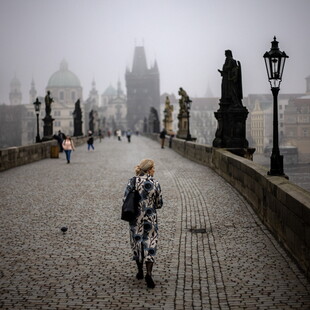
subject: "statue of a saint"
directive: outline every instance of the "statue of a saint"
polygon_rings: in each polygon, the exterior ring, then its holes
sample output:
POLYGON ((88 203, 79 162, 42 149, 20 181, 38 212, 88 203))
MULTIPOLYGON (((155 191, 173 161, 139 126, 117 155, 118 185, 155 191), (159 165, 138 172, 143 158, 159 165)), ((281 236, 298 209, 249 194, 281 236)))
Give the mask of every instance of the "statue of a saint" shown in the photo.
POLYGON ((47 95, 45 97, 45 106, 46 116, 50 116, 51 114, 51 106, 52 102, 54 102, 53 98, 50 95, 50 91, 47 91, 47 95))
POLYGON ((222 91, 221 102, 231 102, 235 106, 242 106, 241 100, 243 97, 242 91, 241 68, 240 62, 233 59, 233 56, 231 50, 226 50, 225 53, 226 59, 222 70, 218 70, 222 77, 222 91))
POLYGON ((180 87, 178 94, 182 97, 179 99, 180 109, 180 113, 185 112, 187 113, 188 112, 187 109, 187 103, 188 103, 192 102, 184 89, 180 87))
POLYGON ((166 96, 165 104, 164 115, 164 127, 169 135, 171 133, 173 132, 173 117, 172 113, 174 109, 173 105, 170 104, 170 100, 168 96, 166 96))
POLYGON ((80 99, 78 99, 75 104, 75 109, 73 112, 74 130, 74 136, 81 136, 83 135, 82 128, 82 122, 83 124, 82 117, 82 111, 80 105, 80 99))
POLYGON ((172 119, 172 113, 174 109, 173 105, 170 104, 170 100, 168 96, 166 96, 165 107, 165 111, 164 109, 166 117, 166 122, 170 122, 174 121, 172 119))
POLYGON ((73 112, 73 118, 77 120, 81 121, 82 117, 82 112, 80 106, 80 100, 78 99, 75 104, 75 110, 73 112))

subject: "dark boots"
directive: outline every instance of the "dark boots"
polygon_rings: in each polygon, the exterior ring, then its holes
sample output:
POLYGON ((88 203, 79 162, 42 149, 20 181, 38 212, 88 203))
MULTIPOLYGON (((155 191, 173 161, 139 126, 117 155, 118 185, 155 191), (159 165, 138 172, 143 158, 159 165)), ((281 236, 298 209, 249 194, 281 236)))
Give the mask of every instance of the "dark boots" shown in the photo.
MULTIPOLYGON (((154 288, 155 286, 155 284, 152 278, 152 273, 153 263, 151 262, 146 262, 146 267, 147 273, 145 277, 145 280, 148 288, 154 288)), ((144 278, 143 267, 143 263, 136 261, 136 262, 138 269, 138 273, 136 274, 136 278, 139 280, 144 278)))
POLYGON ((143 269, 143 263, 141 263, 137 261, 136 261, 138 269, 138 274, 137 272, 136 278, 139 279, 139 280, 144 278, 143 269))
POLYGON ((145 280, 147 284, 147 287, 150 288, 154 288, 155 286, 155 284, 152 278, 152 273, 153 263, 151 262, 146 262, 147 275, 145 276, 145 280))

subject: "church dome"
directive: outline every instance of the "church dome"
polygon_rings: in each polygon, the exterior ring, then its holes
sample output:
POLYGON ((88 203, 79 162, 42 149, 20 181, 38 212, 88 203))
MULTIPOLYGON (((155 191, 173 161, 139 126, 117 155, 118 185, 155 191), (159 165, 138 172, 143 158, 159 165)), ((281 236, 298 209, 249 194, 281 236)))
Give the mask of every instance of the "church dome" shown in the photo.
POLYGON ((19 88, 21 87, 21 83, 17 77, 16 78, 16 74, 13 79, 12 79, 10 84, 11 88, 19 88))
POLYGON ((63 60, 60 65, 60 69, 51 76, 48 82, 47 88, 56 87, 81 87, 80 81, 78 77, 72 72, 68 70, 68 66, 67 61, 63 60))
POLYGON ((103 96, 112 97, 116 96, 117 94, 117 90, 111 85, 104 91, 103 96))

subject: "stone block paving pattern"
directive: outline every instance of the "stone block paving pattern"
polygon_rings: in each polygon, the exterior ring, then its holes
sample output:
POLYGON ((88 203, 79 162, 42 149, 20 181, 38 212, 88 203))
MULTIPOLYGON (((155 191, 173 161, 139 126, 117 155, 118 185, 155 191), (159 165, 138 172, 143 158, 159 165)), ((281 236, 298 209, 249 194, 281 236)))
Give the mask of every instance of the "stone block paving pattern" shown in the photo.
POLYGON ((183 158, 169 148, 161 149, 158 143, 144 137, 133 136, 131 144, 124 140, 120 142, 113 138, 95 142, 95 151, 87 151, 85 144, 72 153, 71 165, 66 163, 65 154, 60 154, 60 159, 47 159, 0 173, 0 309, 165 309, 310 309, 310 284, 298 267, 260 221, 246 201, 227 183, 210 169, 183 158), (153 158, 156 164, 155 177, 161 184, 164 202, 164 207, 158 211, 159 221, 159 243, 154 271, 155 289, 147 289, 144 280, 136 280, 136 265, 131 259, 128 224, 120 220, 120 212, 123 193, 128 180, 133 174, 134 167, 143 158, 153 158), (68 227, 67 233, 63 234, 60 229, 63 225, 68 227))

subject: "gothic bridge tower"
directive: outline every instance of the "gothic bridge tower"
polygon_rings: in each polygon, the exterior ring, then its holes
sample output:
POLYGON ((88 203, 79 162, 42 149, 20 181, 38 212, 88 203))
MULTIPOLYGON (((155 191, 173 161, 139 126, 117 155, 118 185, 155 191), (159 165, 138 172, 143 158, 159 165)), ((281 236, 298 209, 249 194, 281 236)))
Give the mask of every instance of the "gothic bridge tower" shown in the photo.
POLYGON ((127 120, 128 128, 135 130, 143 131, 143 126, 144 118, 149 116, 151 107, 155 108, 159 114, 160 106, 160 99, 159 72, 156 60, 154 66, 148 69, 147 64, 144 47, 142 46, 136 46, 135 48, 132 69, 131 71, 127 68, 125 76, 127 92, 127 120))

